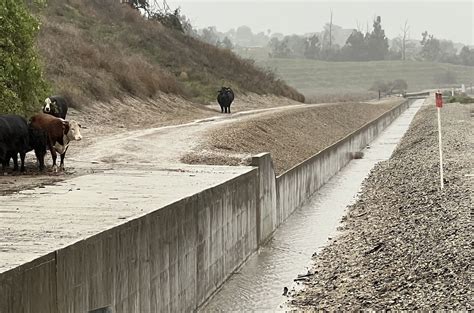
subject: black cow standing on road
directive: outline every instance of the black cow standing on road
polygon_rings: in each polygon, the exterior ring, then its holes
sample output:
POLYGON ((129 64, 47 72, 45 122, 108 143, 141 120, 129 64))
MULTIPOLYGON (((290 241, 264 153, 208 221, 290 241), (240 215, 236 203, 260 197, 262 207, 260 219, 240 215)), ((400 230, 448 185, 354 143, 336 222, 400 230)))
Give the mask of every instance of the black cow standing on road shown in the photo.
POLYGON ((68 104, 65 98, 61 96, 52 96, 45 99, 43 109, 42 108, 43 113, 49 114, 56 117, 61 118, 65 120, 68 109, 68 104))
POLYGON ((221 113, 231 113, 230 108, 232 101, 233 103, 234 98, 234 94, 231 88, 229 87, 222 87, 218 92, 217 100, 221 108, 221 113))
POLYGON ((46 153, 47 138, 45 132, 37 130, 28 125, 26 121, 23 117, 16 115, 0 115, 0 162, 2 166, 2 172, 5 173, 5 169, 9 167, 10 159, 13 159, 14 166, 14 170, 18 172, 18 154, 20 154, 21 166, 20 168, 21 172, 25 172, 24 162, 25 156, 27 152, 34 150, 36 154, 46 153))
POLYGON ((27 122, 23 117, 16 115, 0 115, 0 161, 2 164, 2 172, 5 172, 5 168, 8 166, 10 158, 13 158, 14 164, 14 170, 18 171, 18 154, 20 154, 21 164, 20 170, 23 172, 25 170, 24 163, 26 153, 30 150, 29 141, 29 130, 27 122))

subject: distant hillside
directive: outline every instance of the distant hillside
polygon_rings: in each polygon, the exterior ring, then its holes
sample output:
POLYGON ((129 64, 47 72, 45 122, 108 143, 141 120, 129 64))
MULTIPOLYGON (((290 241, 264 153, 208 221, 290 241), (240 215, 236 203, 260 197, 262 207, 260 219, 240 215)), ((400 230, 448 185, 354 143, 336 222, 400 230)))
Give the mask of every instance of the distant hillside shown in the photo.
POLYGON ((218 88, 223 85, 230 85, 238 92, 250 92, 280 95, 300 101, 305 101, 302 95, 269 72, 257 68, 252 61, 243 60, 228 50, 220 49, 164 27, 156 22, 150 22, 143 19, 138 12, 113 0, 49 0, 47 6, 38 13, 42 23, 37 45, 45 67, 45 76, 51 82, 54 92, 69 95, 76 104, 90 102, 91 100, 108 101, 129 96, 143 99, 156 97, 160 92, 177 94, 194 101, 204 103, 214 100, 218 88))
POLYGON ((256 61, 260 65, 272 69, 284 80, 305 94, 305 96, 311 99, 319 96, 336 95, 343 93, 359 95, 363 93, 367 93, 373 82, 378 80, 391 81, 398 79, 406 80, 409 90, 417 90, 442 87, 459 86, 464 83, 467 87, 474 83, 474 67, 441 63, 406 61, 382 61, 360 62, 328 62, 304 59, 267 59, 256 61))

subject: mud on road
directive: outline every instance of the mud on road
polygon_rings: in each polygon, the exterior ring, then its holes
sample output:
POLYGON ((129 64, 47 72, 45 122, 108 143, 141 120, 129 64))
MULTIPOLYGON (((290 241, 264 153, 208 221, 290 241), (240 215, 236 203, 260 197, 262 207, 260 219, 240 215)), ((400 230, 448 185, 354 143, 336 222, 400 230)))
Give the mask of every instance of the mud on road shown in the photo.
MULTIPOLYGON (((252 153, 270 150, 276 159, 278 170, 287 169, 332 143, 386 111, 401 101, 400 99, 378 103, 356 103, 307 105, 298 103, 288 99, 269 96, 246 95, 233 104, 233 114, 220 114, 218 106, 202 108, 181 99, 167 98, 159 104, 143 109, 133 100, 107 108, 103 105, 85 109, 80 112, 72 109, 68 118, 77 120, 88 128, 82 129, 83 141, 71 143, 65 161, 66 172, 52 173, 50 169, 43 173, 37 173, 34 154, 30 152, 27 157, 27 174, 3 176, 0 180, 0 195, 50 184, 74 177, 114 169, 150 169, 189 162, 194 163, 229 165, 244 164, 247 157, 252 153), (220 151, 213 151, 222 161, 214 163, 215 157, 200 159, 198 163, 192 158, 206 151, 211 136, 213 147, 226 147, 230 144, 233 148, 223 155, 220 151), (233 162, 237 154, 239 162, 233 162), (294 147, 289 150, 282 147, 294 147), (160 104, 162 111, 157 110, 160 104), (267 133, 267 138, 261 135, 267 133), (113 109, 115 113, 108 111, 113 109)), ((51 159, 48 155, 45 160, 51 165, 51 159)))
MULTIPOLYGON (((83 104, 79 110, 70 109, 67 119, 73 119, 78 121, 86 128, 82 129, 83 138, 82 142, 73 142, 68 150, 65 162, 66 172, 55 173, 51 171, 51 158, 48 152, 45 158, 47 170, 41 174, 38 170, 36 164, 36 159, 33 152, 27 153, 26 164, 26 173, 20 174, 7 170, 7 176, 0 176, 0 196, 59 182, 63 180, 112 168, 111 164, 118 166, 148 166, 155 161, 162 163, 169 159, 170 154, 155 152, 160 149, 160 142, 156 143, 154 149, 150 146, 153 140, 159 140, 159 133, 147 140, 146 136, 150 133, 145 129, 153 129, 152 134, 159 128, 179 125, 189 123, 196 120, 210 118, 217 115, 218 118, 223 118, 220 114, 220 108, 216 102, 208 105, 196 104, 172 95, 162 95, 159 99, 146 102, 132 98, 106 103, 83 104), (141 146, 141 151, 129 155, 129 151, 135 148, 140 139, 133 137, 139 137, 146 143, 141 146), (166 155, 166 160, 159 159, 166 155)), ((301 105, 301 103, 282 97, 248 94, 239 96, 232 105, 232 116, 244 111, 257 110, 282 106, 301 105)), ((179 127, 162 132, 178 134, 182 141, 172 140, 161 146, 167 147, 175 145, 177 154, 185 141, 191 143, 196 137, 192 136, 186 141, 187 132, 180 134, 179 127)))

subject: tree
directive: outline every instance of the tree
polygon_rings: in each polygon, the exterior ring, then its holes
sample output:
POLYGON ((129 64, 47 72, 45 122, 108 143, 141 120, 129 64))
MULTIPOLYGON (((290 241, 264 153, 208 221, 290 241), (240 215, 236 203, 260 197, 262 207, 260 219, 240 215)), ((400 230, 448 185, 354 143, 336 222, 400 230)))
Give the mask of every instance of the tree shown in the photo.
POLYGON ((290 57, 291 53, 291 52, 288 46, 288 41, 286 38, 280 41, 277 37, 273 37, 268 44, 272 52, 271 53, 271 57, 280 58, 286 58, 290 57))
POLYGON ((374 91, 378 92, 378 97, 380 100, 382 93, 387 93, 389 89, 388 85, 383 81, 381 80, 377 80, 379 81, 375 81, 369 89, 370 91, 374 91))
POLYGON ((388 53, 389 44, 388 46, 388 40, 383 29, 381 25, 381 17, 377 16, 373 23, 373 31, 369 34, 368 39, 368 55, 370 60, 381 60, 385 59, 385 58, 388 53))
POLYGON ((329 32, 329 50, 331 50, 332 46, 332 38, 333 40, 332 33, 332 28, 333 12, 331 8, 330 15, 329 32))
POLYGON ((223 40, 222 43, 222 47, 226 49, 232 50, 234 47, 234 46, 230 39, 226 36, 223 40))
POLYGON ((149 14, 150 16, 150 6, 148 2, 148 0, 128 0, 127 3, 133 8, 137 10, 142 10, 146 12, 148 16, 149 14))
POLYGON ((439 60, 440 56, 441 49, 440 45, 440 41, 432 36, 434 35, 429 35, 427 31, 426 31, 422 33, 422 39, 420 43, 421 43, 422 47, 421 54, 422 58, 428 61, 435 61, 439 60))
POLYGON ((402 44, 401 51, 402 56, 402 60, 406 60, 406 42, 409 30, 408 21, 409 20, 406 20, 403 28, 401 28, 402 34, 400 37, 401 37, 402 44))
POLYGON ((149 20, 154 20, 158 21, 164 26, 170 29, 173 29, 183 33, 186 31, 183 27, 182 20, 179 7, 172 12, 173 13, 167 12, 157 11, 148 13, 149 17, 149 20))
POLYGON ((367 42, 366 38, 362 32, 354 30, 348 38, 345 45, 342 50, 342 58, 345 60, 364 61, 368 60, 368 49, 367 42))
POLYGON ((39 28, 39 22, 28 12, 24 2, 16 0, 3 0, 0 4, 0 60, 3 60, 0 64, 0 108, 3 113, 8 112, 21 114, 25 115, 34 109, 47 95, 49 87, 43 78, 37 54, 34 47, 35 38, 39 28))
POLYGON ((305 50, 304 54, 305 58, 313 59, 317 59, 319 57, 320 49, 320 44, 319 39, 317 35, 314 35, 306 39, 305 46, 305 50))
POLYGON ((235 42, 239 43, 241 45, 246 46, 250 46, 252 41, 253 35, 252 31, 250 27, 244 25, 237 28, 235 36, 235 42))
POLYGON ((391 94, 396 91, 400 92, 398 93, 403 93, 407 90, 408 86, 407 82, 405 80, 401 79, 397 79, 392 82, 388 83, 389 89, 389 93, 391 94))
POLYGON ((459 57, 460 61, 463 65, 474 66, 474 49, 470 49, 468 46, 464 46, 461 50, 459 54, 459 57))
POLYGON ((392 40, 391 39, 388 57, 389 60, 402 60, 403 58, 403 39, 399 37, 392 40))
POLYGON ((217 34, 217 29, 213 26, 211 27, 209 27, 202 29, 202 32, 200 36, 201 40, 212 45, 217 45, 219 38, 217 34))

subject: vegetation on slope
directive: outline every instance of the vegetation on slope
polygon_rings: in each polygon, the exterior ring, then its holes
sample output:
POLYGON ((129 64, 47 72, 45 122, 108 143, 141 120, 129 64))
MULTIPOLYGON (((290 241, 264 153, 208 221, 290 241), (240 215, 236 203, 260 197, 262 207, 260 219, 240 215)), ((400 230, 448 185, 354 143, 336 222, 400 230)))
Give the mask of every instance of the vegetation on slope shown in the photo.
POLYGON ((25 115, 32 111, 34 103, 43 98, 48 90, 47 85, 43 79, 36 52, 34 48, 34 42, 38 27, 38 21, 29 14, 23 2, 15 0, 7 0, 0 2, 0 58, 1 62, 0 67, 0 113, 17 113, 25 115))
POLYGON ((250 61, 239 58, 230 51, 212 46, 178 32, 166 28, 157 22, 147 21, 135 10, 114 0, 49 0, 46 8, 40 12, 42 25, 38 42, 38 47, 43 58, 46 77, 51 81, 55 92, 67 95, 78 104, 85 104, 91 100, 108 101, 115 98, 121 99, 128 96, 145 99, 156 97, 160 92, 177 94, 189 99, 203 103, 215 100, 216 90, 222 85, 230 85, 238 92, 254 92, 260 94, 276 94, 304 102, 304 97, 275 76, 270 72, 259 69, 250 61))

